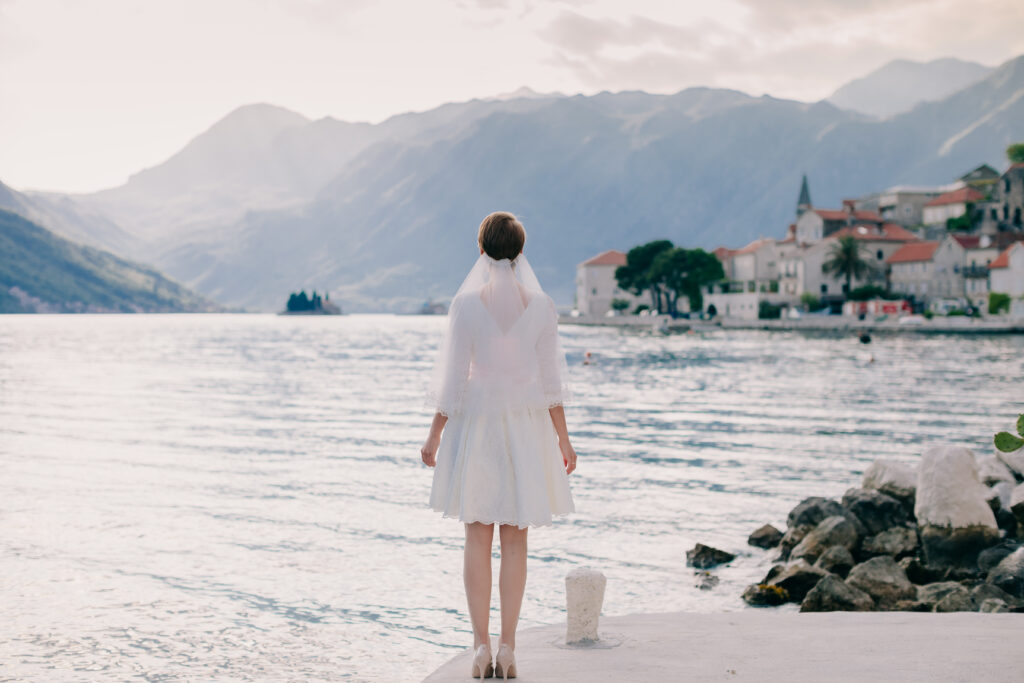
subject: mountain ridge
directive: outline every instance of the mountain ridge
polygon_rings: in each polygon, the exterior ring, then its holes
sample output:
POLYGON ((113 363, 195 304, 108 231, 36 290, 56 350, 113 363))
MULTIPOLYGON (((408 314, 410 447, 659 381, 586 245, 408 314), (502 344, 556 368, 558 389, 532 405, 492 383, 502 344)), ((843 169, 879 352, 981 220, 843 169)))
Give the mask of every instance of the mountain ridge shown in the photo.
POLYGON ((427 297, 444 298, 457 283, 451 259, 471 261, 476 250, 451 251, 471 240, 481 217, 498 208, 520 213, 530 235, 527 250, 541 279, 563 303, 572 300, 574 265, 606 247, 625 248, 645 239, 665 237, 694 246, 738 245, 761 234, 782 234, 792 217, 800 176, 809 173, 814 197, 825 206, 897 183, 945 183, 983 161, 998 165, 1006 144, 1024 137, 1024 56, 1003 64, 983 79, 938 102, 922 102, 908 112, 880 120, 823 101, 810 103, 698 86, 665 96, 640 91, 450 103, 425 112, 399 114, 378 124, 347 123, 329 117, 287 126, 296 119, 281 113, 285 125, 273 135, 257 129, 268 169, 251 169, 245 155, 221 162, 271 180, 265 185, 189 186, 171 202, 143 201, 149 233, 136 227, 139 197, 118 188, 76 199, 140 235, 146 259, 202 292, 230 304, 268 309, 278 304, 282 293, 303 285, 347 297, 347 310, 414 310, 427 297))
POLYGON ((826 99, 839 107, 879 118, 886 118, 909 111, 922 102, 938 101, 955 92, 974 84, 991 73, 994 69, 979 63, 951 58, 942 58, 925 62, 903 59, 893 60, 865 75, 841 86, 826 99))

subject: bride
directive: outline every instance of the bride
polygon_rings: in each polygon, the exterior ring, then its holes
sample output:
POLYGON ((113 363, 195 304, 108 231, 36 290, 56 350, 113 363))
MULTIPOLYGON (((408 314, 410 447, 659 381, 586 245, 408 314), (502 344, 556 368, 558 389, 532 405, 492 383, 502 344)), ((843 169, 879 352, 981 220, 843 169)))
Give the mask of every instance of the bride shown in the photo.
POLYGON ((575 511, 567 476, 575 470, 577 457, 568 436, 563 406, 569 399, 566 362, 558 337, 554 300, 544 293, 522 250, 527 236, 521 223, 509 212, 494 212, 485 218, 477 231, 480 255, 449 306, 447 331, 440 348, 427 403, 436 411, 421 456, 426 465, 434 468, 430 507, 465 524, 464 581, 474 637, 472 677, 516 677, 515 635, 526 582, 528 527, 551 524, 553 516, 575 511), (491 587, 491 551, 495 524, 499 527, 501 554, 499 581, 501 628, 498 651, 493 662, 488 624, 491 587))

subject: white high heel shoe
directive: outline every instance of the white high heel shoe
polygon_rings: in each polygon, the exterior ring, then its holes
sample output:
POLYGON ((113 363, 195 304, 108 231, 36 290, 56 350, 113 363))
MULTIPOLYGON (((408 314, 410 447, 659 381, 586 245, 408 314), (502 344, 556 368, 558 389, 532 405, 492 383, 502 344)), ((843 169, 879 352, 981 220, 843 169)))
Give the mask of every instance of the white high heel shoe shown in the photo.
POLYGON ((472 661, 471 678, 489 678, 493 676, 494 671, 492 663, 490 645, 488 644, 482 644, 477 647, 472 661))
POLYGON ((508 678, 516 678, 517 674, 514 654, 512 648, 505 644, 501 643, 495 661, 495 668, 494 672, 495 678, 500 677, 507 681, 508 678))

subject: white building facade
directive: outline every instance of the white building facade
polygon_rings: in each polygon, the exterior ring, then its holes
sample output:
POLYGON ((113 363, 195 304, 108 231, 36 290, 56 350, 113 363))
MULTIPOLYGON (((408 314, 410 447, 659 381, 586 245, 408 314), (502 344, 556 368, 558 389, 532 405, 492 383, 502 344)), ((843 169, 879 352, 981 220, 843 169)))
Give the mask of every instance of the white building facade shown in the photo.
POLYGON ((650 303, 647 296, 637 296, 619 288, 615 276, 615 269, 626 264, 626 254, 620 251, 608 250, 578 265, 576 276, 576 310, 584 317, 602 317, 612 310, 612 301, 616 299, 624 300, 629 303, 624 313, 631 313, 637 305, 650 303))

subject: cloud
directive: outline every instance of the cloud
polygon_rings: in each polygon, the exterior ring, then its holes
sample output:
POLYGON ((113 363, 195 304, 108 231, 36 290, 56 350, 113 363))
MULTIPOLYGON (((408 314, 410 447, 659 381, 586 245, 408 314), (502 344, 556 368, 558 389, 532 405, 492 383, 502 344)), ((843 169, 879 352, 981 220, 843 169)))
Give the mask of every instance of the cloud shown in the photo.
POLYGON ((769 92, 778 96, 809 100, 823 99, 842 83, 865 74, 895 58, 928 60, 947 55, 994 64, 1024 52, 1024 4, 1018 0, 903 0, 897 4, 886 0, 736 0, 733 11, 701 16, 678 12, 687 23, 675 23, 647 15, 603 16, 563 10, 537 33, 553 50, 547 63, 570 73, 589 87, 603 89, 646 89, 665 92, 695 85, 738 88, 756 94, 769 92))

